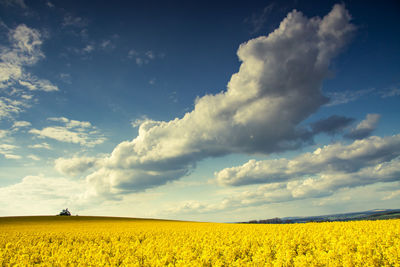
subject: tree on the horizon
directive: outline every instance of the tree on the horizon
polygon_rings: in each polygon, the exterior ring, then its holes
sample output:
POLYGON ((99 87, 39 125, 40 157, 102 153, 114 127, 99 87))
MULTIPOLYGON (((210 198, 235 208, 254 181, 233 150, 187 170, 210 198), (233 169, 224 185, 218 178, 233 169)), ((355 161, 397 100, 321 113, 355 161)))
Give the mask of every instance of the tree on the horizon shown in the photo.
POLYGON ((68 209, 68 208, 64 209, 63 208, 62 212, 59 213, 59 216, 71 216, 71 214, 69 210, 68 209))

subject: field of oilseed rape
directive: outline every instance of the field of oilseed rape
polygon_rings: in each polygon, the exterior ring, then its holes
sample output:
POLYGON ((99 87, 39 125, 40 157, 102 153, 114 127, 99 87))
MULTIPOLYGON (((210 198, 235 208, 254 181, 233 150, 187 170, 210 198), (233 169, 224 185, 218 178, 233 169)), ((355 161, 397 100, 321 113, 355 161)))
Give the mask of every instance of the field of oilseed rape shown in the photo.
POLYGON ((370 221, 267 225, 203 223, 153 220, 143 220, 116 218, 88 217, 12 217, 0 219, 0 266, 29 266, 37 264, 47 266, 188 266, 400 266, 400 220, 370 221))

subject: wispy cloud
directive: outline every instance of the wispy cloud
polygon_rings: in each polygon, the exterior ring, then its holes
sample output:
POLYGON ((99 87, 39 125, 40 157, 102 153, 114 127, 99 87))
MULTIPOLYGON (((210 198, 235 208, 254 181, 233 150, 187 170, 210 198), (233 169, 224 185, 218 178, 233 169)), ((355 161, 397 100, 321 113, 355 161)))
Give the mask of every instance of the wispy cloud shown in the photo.
POLYGON ((64 16, 62 24, 63 27, 72 27, 83 28, 87 26, 88 26, 88 20, 84 18, 76 16, 70 15, 72 14, 68 14, 64 16))
POLYGON ((50 150, 51 148, 51 147, 48 143, 44 142, 45 143, 41 143, 33 145, 29 145, 29 148, 38 149, 45 149, 50 150))
POLYGON ((25 108, 29 107, 29 104, 23 99, 21 99, 17 100, 12 98, 6 97, 0 97, 0 119, 7 118, 12 118, 13 116, 18 114, 25 110, 25 108))
POLYGON ((0 129, 0 139, 4 139, 5 138, 9 135, 10 131, 8 130, 0 129))
POLYGON ((50 8, 54 8, 55 6, 52 2, 48 1, 47 0, 46 5, 50 8))
POLYGON ((13 124, 13 128, 20 127, 26 127, 31 126, 31 123, 26 121, 15 121, 13 124))
POLYGON ((24 9, 28 8, 27 5, 26 5, 24 0, 1 0, 0 3, 1 4, 7 6, 17 6, 24 9))
POLYGON ((381 116, 378 114, 367 114, 366 118, 362 121, 354 128, 348 133, 344 136, 352 139, 362 139, 371 135, 374 130, 375 130, 377 126, 381 116))
POLYGON ((142 66, 143 65, 148 64, 152 61, 157 59, 158 58, 164 58, 165 55, 163 53, 159 54, 156 54, 154 51, 150 50, 149 50, 143 53, 140 53, 134 49, 132 49, 128 51, 128 59, 130 59, 135 60, 135 61, 138 66, 142 66))
POLYGON ((62 126, 52 126, 46 127, 40 130, 38 129, 31 129, 29 133, 33 134, 40 138, 48 138, 63 142, 79 144, 82 146, 92 147, 99 144, 103 143, 106 139, 103 135, 99 133, 96 127, 92 126, 90 122, 73 120, 68 119, 64 117, 60 117, 58 118, 48 118, 49 121, 58 122, 62 126))
POLYGON ((99 47, 104 50, 111 50, 116 48, 116 46, 112 40, 110 39, 106 39, 108 40, 104 40, 100 42, 99 47))
POLYGON ((19 155, 16 155, 15 153, 15 149, 16 149, 19 147, 11 144, 0 144, 0 155, 2 155, 7 159, 19 159, 23 158, 19 155))
POLYGON ((32 91, 36 91, 37 90, 49 92, 53 91, 57 91, 59 90, 57 86, 53 84, 49 81, 45 79, 40 79, 35 76, 29 74, 25 74, 24 76, 23 74, 23 80, 19 80, 19 84, 27 88, 32 91))
POLYGON ((154 78, 152 79, 150 79, 149 82, 150 85, 154 85, 156 83, 156 79, 154 78))
POLYGON ((400 195, 400 190, 396 190, 392 192, 390 192, 390 194, 384 197, 383 200, 387 200, 399 197, 400 195))
POLYGON ((137 128, 138 127, 143 123, 149 120, 150 119, 146 116, 144 115, 139 118, 131 121, 131 125, 133 128, 137 128))
POLYGON ((252 30, 251 32, 252 34, 260 32, 260 31, 265 25, 267 21, 269 16, 272 12, 274 10, 275 4, 273 3, 271 3, 266 6, 265 6, 261 12, 262 13, 255 14, 257 13, 252 14, 251 17, 245 19, 245 22, 251 24, 253 29, 252 30))
POLYGON ((391 97, 400 96, 400 88, 396 87, 391 87, 391 88, 384 90, 380 91, 379 94, 380 94, 382 98, 386 98, 391 97))
POLYGON ((41 158, 35 155, 31 154, 26 157, 35 161, 39 161, 40 159, 41 158))
POLYGON ((60 80, 64 82, 65 83, 70 84, 72 83, 72 79, 70 74, 68 73, 60 73, 59 76, 60 80))
POLYGON ((400 96, 400 89, 395 86, 378 90, 374 88, 366 89, 351 91, 329 92, 326 93, 329 98, 329 102, 324 106, 334 106, 338 105, 345 104, 355 101, 363 97, 370 96, 377 96, 382 98, 386 98, 400 96))
POLYGON ((174 91, 169 95, 169 99, 174 103, 178 103, 179 99, 178 101, 178 96, 176 91, 174 91))
POLYGON ((211 213, 215 212, 233 210, 245 207, 263 205, 267 203, 279 203, 294 200, 290 193, 285 188, 282 184, 271 184, 264 186, 259 186, 257 189, 244 191, 237 193, 225 198, 221 201, 215 203, 203 201, 186 201, 176 204, 172 207, 167 208, 166 211, 173 214, 183 214, 188 213, 192 214, 201 213, 211 213))
POLYGON ((58 87, 46 79, 39 78, 26 71, 25 67, 34 65, 40 60, 44 58, 44 54, 41 50, 42 40, 41 34, 38 30, 32 29, 22 24, 8 31, 9 46, 0 48, 0 88, 3 88, 2 93, 7 95, 0 97, 0 119, 5 118, 10 118, 24 111, 28 108, 33 97, 32 94, 27 93, 26 90, 31 91, 58 91, 58 87))
POLYGON ((15 121, 12 126, 12 130, 15 131, 17 131, 21 129, 22 128, 26 128, 31 126, 31 123, 27 121, 15 121))
POLYGON ((327 95, 329 97, 330 101, 324 105, 328 106, 334 106, 342 104, 346 104, 357 100, 362 97, 370 94, 376 90, 372 88, 370 89, 366 89, 353 91, 333 92, 328 92, 327 95))

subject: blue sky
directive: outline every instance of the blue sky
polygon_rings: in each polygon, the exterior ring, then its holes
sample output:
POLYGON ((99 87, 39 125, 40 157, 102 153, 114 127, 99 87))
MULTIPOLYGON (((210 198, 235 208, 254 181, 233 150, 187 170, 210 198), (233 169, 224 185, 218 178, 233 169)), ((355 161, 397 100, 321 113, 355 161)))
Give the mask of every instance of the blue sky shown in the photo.
POLYGON ((400 31, 398 27, 400 6, 395 0, 376 3, 361 1, 324 1, 317 3, 309 1, 252 1, 244 3, 193 1, 111 2, 0 0, 0 216, 46 214, 55 214, 67 206, 74 214, 164 218, 209 221, 238 221, 276 217, 324 214, 383 208, 398 208, 400 197, 400 129, 399 125, 400 75, 400 31))

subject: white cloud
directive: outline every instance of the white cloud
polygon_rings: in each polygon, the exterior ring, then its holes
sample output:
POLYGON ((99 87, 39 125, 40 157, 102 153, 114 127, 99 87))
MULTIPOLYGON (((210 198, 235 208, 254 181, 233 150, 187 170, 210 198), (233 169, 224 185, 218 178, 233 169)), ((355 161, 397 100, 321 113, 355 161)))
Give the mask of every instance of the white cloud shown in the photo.
POLYGON ((44 142, 44 143, 37 144, 33 145, 30 145, 29 148, 40 149, 45 149, 50 150, 51 148, 51 146, 49 144, 44 142))
POLYGON ((128 58, 132 58, 140 54, 136 51, 137 50, 132 49, 128 51, 128 58))
POLYGON ((12 127, 14 128, 18 128, 27 127, 31 126, 31 123, 26 121, 16 121, 14 122, 12 127))
POLYGON ((387 200, 395 198, 399 196, 400 196, 400 190, 398 190, 391 192, 391 193, 383 198, 383 200, 387 200))
POLYGON ((19 147, 14 145, 8 144, 3 144, 5 143, 1 144, 0 145, 0 155, 2 155, 7 159, 21 159, 21 156, 15 154, 13 151, 19 147))
POLYGON ((2 139, 8 136, 10 132, 8 131, 10 130, 6 130, 0 129, 0 139, 2 139))
POLYGON ((9 144, 0 144, 0 149, 1 149, 0 151, 9 151, 14 149, 18 147, 17 146, 9 144))
POLYGON ((101 160, 96 158, 90 157, 75 157, 71 158, 59 158, 55 160, 55 169, 62 174, 70 176, 74 176, 79 175, 98 165, 101 160))
POLYGON ((51 117, 46 119, 50 121, 61 122, 67 124, 69 121, 69 119, 64 117, 51 117))
POLYGON ((320 177, 311 178, 301 181, 292 181, 287 184, 287 188, 291 193, 294 198, 305 198, 327 196, 331 195, 341 189, 357 187, 382 182, 392 182, 397 180, 400 174, 400 158, 398 157, 390 161, 384 161, 371 166, 368 166, 354 172, 339 172, 320 174, 320 177))
POLYGON ((134 128, 138 127, 143 123, 149 120, 150 119, 146 116, 141 116, 141 118, 139 119, 137 119, 133 121, 131 121, 131 126, 134 128))
POLYGON ((73 27, 82 28, 87 26, 88 24, 88 20, 81 17, 76 17, 70 14, 68 14, 64 16, 62 26, 65 27, 73 27))
POLYGON ((67 118, 63 117, 51 117, 46 120, 52 121, 64 123, 68 129, 76 128, 80 129, 77 131, 81 131, 86 128, 91 129, 89 128, 94 128, 91 124, 90 122, 84 121, 71 120, 67 118))
POLYGON ((352 129, 347 135, 346 133, 346 137, 353 139, 362 139, 370 135, 376 128, 380 118, 380 114, 367 114, 366 118, 357 125, 356 128, 352 129))
POLYGON ((100 43, 100 47, 103 49, 114 49, 116 47, 115 44, 113 44, 111 40, 104 40, 100 43))
POLYGON ((21 89, 17 89, 17 87, 25 88, 31 91, 39 90, 48 92, 51 91, 58 91, 58 87, 47 80, 39 78, 26 71, 25 67, 33 65, 45 57, 41 50, 42 40, 41 34, 38 30, 32 29, 22 24, 8 31, 9 46, 4 46, 0 47, 0 88, 4 89, 2 93, 8 93, 8 97, 2 96, 0 99, 0 119, 5 118, 10 118, 24 111, 30 106, 29 102, 34 97, 30 94, 28 94, 21 89))
POLYGON ((22 100, 18 100, 6 97, 0 97, 0 119, 5 118, 12 118, 13 116, 18 114, 24 110, 24 108, 29 106, 26 102, 22 100))
POLYGON ((29 158, 35 161, 39 161, 40 159, 38 156, 31 154, 27 156, 29 158))
MULTIPOLYGON (((325 205, 329 202, 336 203, 345 202, 349 200, 352 194, 353 190, 362 186, 372 185, 384 182, 389 184, 397 180, 400 175, 400 157, 395 158, 387 161, 383 160, 374 162, 376 164, 366 164, 366 167, 353 172, 321 172, 316 175, 307 177, 302 176, 298 177, 293 177, 294 180, 289 181, 277 182, 261 185, 254 189, 252 188, 239 192, 235 192, 230 194, 221 201, 217 202, 189 201, 174 205, 174 207, 167 209, 167 213, 179 214, 192 213, 208 213, 222 211, 235 210, 246 207, 255 206, 259 206, 269 204, 310 199, 314 199, 313 205, 325 205), (337 195, 348 192, 344 198, 338 200, 337 195)), ((382 199, 387 200, 398 197, 399 195, 398 190, 392 192, 382 199)))
POLYGON ((1 0, 0 3, 6 6, 18 6, 25 9, 28 8, 24 1, 25 0, 1 0))
POLYGON ((52 2, 48 1, 47 0, 46 5, 50 8, 54 8, 55 6, 52 2))
POLYGON ((71 75, 68 73, 60 73, 59 78, 60 76, 60 80, 61 80, 65 83, 69 84, 73 83, 71 81, 71 75))
POLYGON ((174 103, 178 103, 179 99, 178 101, 178 96, 176 91, 174 91, 170 94, 169 99, 174 103))
POLYGON ((151 50, 145 51, 147 52, 141 53, 138 52, 134 49, 132 49, 128 51, 128 58, 131 59, 135 59, 136 64, 139 66, 141 66, 145 64, 149 64, 152 60, 154 60, 158 58, 164 58, 165 56, 162 52, 161 54, 157 54, 153 51, 151 50))
MULTIPOLYGON (((18 78, 18 74, 23 72, 21 70, 21 65, 31 65, 35 64, 39 60, 45 57, 40 48, 42 44, 41 35, 39 31, 30 28, 23 24, 21 24, 14 29, 9 31, 9 42, 11 43, 11 47, 2 47, 0 57, 2 61, 6 64, 11 64, 11 69, 15 69, 13 73, 15 78, 18 78)), ((9 79, 3 75, 1 75, 5 78, 9 79)))
POLYGON ((380 92, 379 92, 382 98, 386 98, 391 97, 400 96, 400 88, 394 87, 391 88, 380 92))
MULTIPOLYGON (((328 145, 317 149, 312 153, 306 153, 298 156, 291 160, 284 158, 272 160, 257 161, 251 160, 244 165, 225 169, 215 173, 216 180, 219 184, 237 186, 252 184, 258 184, 284 182, 294 180, 299 180, 303 183, 318 181, 313 177, 323 177, 323 180, 345 176, 349 178, 348 183, 363 183, 357 179, 353 181, 349 179, 355 175, 364 172, 368 169, 378 167, 382 164, 395 164, 394 160, 400 156, 400 135, 381 138, 374 136, 366 139, 354 141, 352 144, 346 145, 340 143, 328 145)), ((373 182, 381 181, 378 179, 368 180, 366 177, 366 181, 373 182)))
POLYGON ((352 91, 332 92, 328 92, 327 95, 330 99, 328 103, 324 104, 327 106, 334 106, 342 104, 344 104, 355 101, 362 97, 371 93, 375 90, 371 88, 372 89, 367 89, 352 91))
POLYGON ((246 19, 245 22, 252 24, 253 28, 251 32, 252 33, 256 33, 258 32, 264 27, 268 17, 271 13, 273 10, 275 5, 274 3, 270 3, 262 10, 261 14, 252 14, 252 16, 246 19))
POLYGON ((9 80, 14 79, 20 78, 22 74, 22 70, 19 65, 14 65, 10 63, 6 62, 0 62, 0 79, 1 85, 0 83, 1 88, 3 88, 9 85, 9 80))
POLYGON ((289 192, 280 184, 271 184, 266 186, 261 186, 254 190, 249 190, 234 194, 229 197, 224 198, 222 201, 215 203, 195 201, 186 201, 178 204, 166 209, 167 213, 173 214, 198 213, 210 213, 214 212, 232 210, 245 207, 262 205, 268 203, 274 203, 291 201, 293 198, 289 192))
POLYGON ((313 205, 316 206, 343 206, 344 204, 349 202, 352 198, 350 196, 346 196, 338 199, 333 197, 327 197, 318 199, 314 201, 313 200, 313 205))
POLYGON ((120 143, 106 160, 102 168, 88 176, 87 180, 101 193, 138 191, 160 185, 188 174, 195 166, 196 162, 207 157, 214 157, 234 153, 269 153, 297 148, 310 140, 312 134, 298 126, 302 121, 319 109, 328 99, 321 94, 322 81, 329 75, 329 66, 332 58, 337 55, 349 40, 355 28, 350 22, 350 16, 343 5, 335 5, 330 13, 322 19, 317 17, 308 19, 301 12, 295 11, 289 13, 276 30, 269 35, 253 39, 241 45, 237 53, 242 63, 238 73, 233 74, 227 86, 227 90, 215 95, 207 95, 196 99, 194 110, 185 114, 183 118, 177 118, 168 122, 147 120, 140 125, 138 136, 133 140, 120 143))
POLYGON ((331 99, 330 100, 326 105, 327 106, 333 106, 342 104, 346 104, 355 101, 364 96, 373 95, 378 95, 382 98, 395 97, 400 95, 400 89, 395 86, 391 86, 393 87, 377 90, 373 88, 351 91, 329 92, 327 92, 327 96, 331 99))
MULTIPOLYGON (((11 154, 3 154, 6 159, 20 159, 23 158, 19 155, 11 154)), ((2 154, 1 151, 0 154, 2 154)))
MULTIPOLYGON (((381 138, 374 136, 367 139, 355 141, 350 145, 334 144, 320 148, 311 153, 305 153, 291 160, 286 159, 270 160, 256 162, 252 160, 242 166, 225 169, 215 175, 221 185, 242 186, 252 184, 263 184, 255 188, 251 188, 241 192, 234 191, 220 203, 197 202, 197 204, 188 206, 184 203, 173 208, 170 212, 179 213, 200 213, 232 209, 298 200, 314 198, 324 198, 313 202, 317 205, 323 205, 329 202, 348 201, 350 194, 341 200, 336 198, 328 198, 334 195, 364 186, 398 181, 400 174, 400 135, 381 138)), ((385 200, 397 197, 398 191, 394 191, 382 199, 385 200)))
POLYGON ((87 44, 89 45, 86 45, 84 49, 82 51, 85 53, 91 53, 95 49, 93 45, 87 44))
POLYGON ((72 181, 62 178, 47 178, 40 176, 25 176, 21 182, 8 186, 0 187, 0 202, 7 203, 6 207, 1 207, 2 213, 9 215, 17 215, 26 214, 33 215, 56 214, 63 208, 68 207, 73 211, 76 203, 80 201, 86 187, 85 183, 82 181, 72 181))
POLYGON ((34 97, 32 95, 26 94, 22 94, 21 97, 23 100, 30 100, 34 97))
POLYGON ((144 60, 141 58, 137 57, 135 60, 136 64, 140 66, 144 64, 145 62, 146 64, 150 61, 147 60, 144 60))
POLYGON ((146 52, 145 55, 150 59, 155 59, 155 55, 153 51, 150 50, 146 52))
POLYGON ((48 118, 48 120, 56 122, 63 124, 62 126, 52 126, 46 127, 40 130, 38 129, 31 129, 29 133, 36 135, 40 138, 48 138, 63 142, 79 144, 82 146, 94 147, 93 146, 103 143, 106 140, 105 137, 98 133, 97 129, 88 122, 84 121, 71 120, 64 117, 60 117, 58 118, 48 118))
POLYGON ((53 91, 57 91, 59 90, 57 86, 53 84, 49 81, 45 79, 40 79, 35 76, 27 74, 26 74, 21 77, 25 80, 18 80, 19 84, 27 88, 32 91, 40 90, 41 91, 49 92, 53 91))

